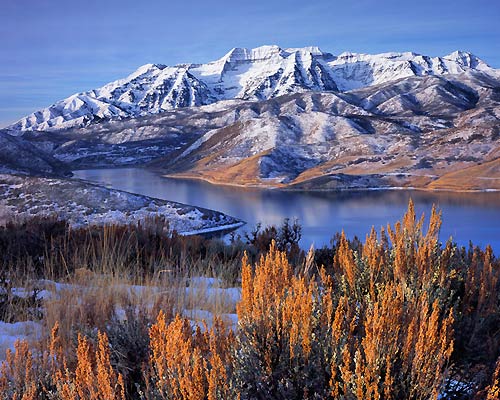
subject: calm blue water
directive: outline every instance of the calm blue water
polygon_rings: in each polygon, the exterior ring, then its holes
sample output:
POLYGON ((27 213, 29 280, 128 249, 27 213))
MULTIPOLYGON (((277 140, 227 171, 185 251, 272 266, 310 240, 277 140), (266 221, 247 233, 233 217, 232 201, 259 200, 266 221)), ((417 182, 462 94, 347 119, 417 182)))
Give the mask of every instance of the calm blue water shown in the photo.
POLYGON ((496 254, 500 254, 500 193, 462 193, 407 191, 319 192, 290 192, 212 185, 203 181, 165 178, 153 172, 137 168, 124 168, 122 169, 100 169, 75 171, 75 177, 99 183, 113 188, 216 210, 223 212, 246 221, 247 225, 239 230, 249 230, 259 221, 264 225, 279 224, 286 218, 297 218, 303 227, 301 245, 307 249, 313 242, 316 248, 328 243, 332 236, 343 229, 349 237, 357 236, 364 238, 373 225, 377 229, 388 224, 392 224, 401 218, 405 211, 410 197, 414 200, 417 215, 429 215, 432 205, 436 204, 443 212, 443 225, 441 231, 441 239, 445 242, 450 236, 461 245, 468 245, 469 240, 480 246, 491 244, 496 254))

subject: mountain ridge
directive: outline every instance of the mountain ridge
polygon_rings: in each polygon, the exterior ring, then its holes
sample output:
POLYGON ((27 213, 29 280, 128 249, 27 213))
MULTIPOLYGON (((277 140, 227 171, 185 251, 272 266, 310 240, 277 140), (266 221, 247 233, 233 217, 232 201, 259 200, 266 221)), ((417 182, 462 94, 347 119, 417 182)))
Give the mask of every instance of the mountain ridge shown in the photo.
POLYGON ((145 64, 125 78, 114 81, 96 89, 74 94, 46 108, 31 114, 6 128, 12 135, 25 131, 46 131, 85 126, 94 122, 143 116, 180 108, 213 104, 220 101, 233 99, 252 100, 265 100, 287 94, 311 90, 342 92, 392 81, 406 77, 432 75, 440 76, 473 70, 495 73, 485 62, 468 52, 457 51, 442 57, 431 57, 410 52, 371 54, 345 52, 337 56, 322 51, 316 46, 283 49, 275 45, 253 48, 234 48, 217 60, 202 64, 187 63, 168 66, 161 64, 145 64))

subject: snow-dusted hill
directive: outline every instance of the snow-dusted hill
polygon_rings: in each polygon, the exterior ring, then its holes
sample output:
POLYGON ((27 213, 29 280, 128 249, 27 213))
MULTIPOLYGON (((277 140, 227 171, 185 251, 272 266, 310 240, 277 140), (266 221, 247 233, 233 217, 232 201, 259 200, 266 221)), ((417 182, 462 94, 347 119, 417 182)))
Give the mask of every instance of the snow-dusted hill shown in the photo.
POLYGON ((159 64, 146 64, 126 78, 108 84, 100 88, 73 95, 22 119, 8 128, 10 133, 15 134, 24 131, 45 131, 85 126, 92 122, 149 115, 184 107, 205 105, 228 99, 263 100, 275 98, 282 95, 307 91, 348 91, 414 76, 455 74, 471 70, 491 72, 495 71, 477 57, 467 52, 455 52, 443 57, 430 57, 413 53, 387 53, 375 55, 348 53, 343 53, 337 56, 323 52, 317 47, 283 49, 277 46, 264 46, 253 49, 235 48, 218 60, 204 64, 184 64, 171 67, 159 64))
POLYGON ((120 224, 134 224, 147 218, 162 216, 168 221, 170 231, 174 230, 183 235, 202 234, 215 234, 219 232, 230 231, 242 226, 244 222, 220 212, 112 189, 76 180, 3 174, 0 170, 0 211, 3 216, 28 217, 35 215, 45 216, 49 215, 64 219, 74 226, 111 223, 120 224))
POLYGON ((69 176, 71 173, 64 163, 54 158, 38 146, 34 145, 20 137, 15 137, 6 133, 0 132, 0 173, 13 173, 29 175, 69 176))

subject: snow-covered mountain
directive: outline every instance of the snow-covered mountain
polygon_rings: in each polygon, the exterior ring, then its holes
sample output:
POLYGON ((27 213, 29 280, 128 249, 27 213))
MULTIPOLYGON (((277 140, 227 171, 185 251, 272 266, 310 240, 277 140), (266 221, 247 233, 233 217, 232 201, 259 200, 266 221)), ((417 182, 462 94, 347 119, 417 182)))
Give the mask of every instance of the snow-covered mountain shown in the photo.
POLYGON ((208 105, 179 108, 152 115, 109 121, 56 131, 38 132, 29 131, 14 139, 21 139, 72 169, 142 165, 173 176, 204 179, 218 183, 301 189, 338 189, 386 187, 412 187, 461 190, 500 189, 500 75, 470 70, 459 74, 413 76, 343 92, 309 90, 280 96, 265 100, 227 100, 208 105))
POLYGON ((11 133, 26 131, 46 131, 85 126, 92 122, 143 116, 183 107, 206 105, 223 100, 237 99, 250 100, 265 100, 288 94, 309 91, 348 91, 413 76, 455 74, 471 70, 490 72, 496 71, 477 57, 467 52, 455 52, 443 57, 430 57, 413 53, 385 53, 376 55, 345 53, 336 56, 322 51, 316 47, 293 48, 283 49, 277 46, 264 46, 253 49, 235 48, 218 60, 204 64, 183 64, 171 67, 159 64, 146 64, 126 78, 108 84, 100 88, 73 95, 22 119, 8 128, 11 133))

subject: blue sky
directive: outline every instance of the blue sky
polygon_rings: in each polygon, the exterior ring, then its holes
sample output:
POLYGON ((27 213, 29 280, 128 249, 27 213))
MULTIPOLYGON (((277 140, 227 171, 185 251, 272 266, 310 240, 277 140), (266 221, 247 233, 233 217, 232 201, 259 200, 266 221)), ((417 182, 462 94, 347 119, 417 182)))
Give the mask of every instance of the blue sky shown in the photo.
POLYGON ((0 15, 0 128, 28 114, 74 93, 98 87, 110 81, 124 77, 141 65, 152 62, 172 65, 183 62, 207 62, 218 58, 234 47, 255 47, 266 44, 276 44, 286 48, 317 45, 324 50, 337 54, 346 51, 373 53, 388 51, 413 51, 433 56, 447 54, 458 49, 472 52, 496 68, 500 68, 500 0, 423 0, 417 1, 369 0, 294 0, 208 1, 88 0, 79 2, 55 0, 2 0, 0 15))

